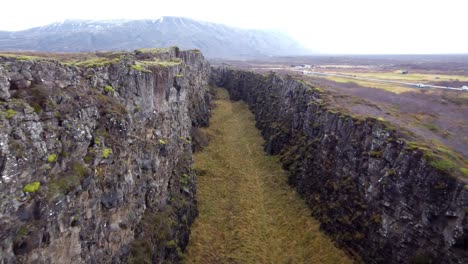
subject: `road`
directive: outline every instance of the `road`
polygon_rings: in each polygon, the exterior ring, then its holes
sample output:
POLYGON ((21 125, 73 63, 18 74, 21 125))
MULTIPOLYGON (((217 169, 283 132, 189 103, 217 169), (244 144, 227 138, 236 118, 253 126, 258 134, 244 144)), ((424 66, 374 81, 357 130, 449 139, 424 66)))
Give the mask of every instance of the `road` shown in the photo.
POLYGON ((461 88, 450 87, 440 86, 425 84, 417 83, 413 83, 398 81, 380 79, 372 78, 368 78, 348 75, 346 74, 331 73, 319 72, 312 71, 296 70, 296 69, 293 71, 298 71, 306 75, 325 76, 331 76, 351 79, 369 81, 385 83, 389 83, 408 86, 414 88, 427 88, 444 89, 453 90, 464 91, 468 91, 461 88))

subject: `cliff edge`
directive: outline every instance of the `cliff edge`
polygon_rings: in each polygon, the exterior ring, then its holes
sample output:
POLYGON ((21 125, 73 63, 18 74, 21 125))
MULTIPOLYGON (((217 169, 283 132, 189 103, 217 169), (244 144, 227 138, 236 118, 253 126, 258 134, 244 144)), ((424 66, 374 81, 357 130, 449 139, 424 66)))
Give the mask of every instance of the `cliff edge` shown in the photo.
POLYGON ((207 83, 210 70, 200 51, 181 51, 177 48, 137 50, 133 53, 113 52, 94 54, 57 55, 59 60, 53 59, 46 55, 36 56, 9 54, 0 55, 0 236, 0 262, 71 263, 173 262, 178 260, 188 241, 189 228, 197 213, 195 198, 195 179, 191 168, 192 160, 191 126, 208 125, 210 96, 207 92, 207 83))

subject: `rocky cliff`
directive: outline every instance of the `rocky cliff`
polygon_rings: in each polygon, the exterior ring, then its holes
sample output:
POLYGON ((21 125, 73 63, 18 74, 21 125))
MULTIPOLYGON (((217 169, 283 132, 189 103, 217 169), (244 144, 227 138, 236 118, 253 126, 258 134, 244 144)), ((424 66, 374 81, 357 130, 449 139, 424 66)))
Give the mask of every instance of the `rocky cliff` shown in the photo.
POLYGON ((212 69, 212 83, 227 88, 233 99, 246 101, 255 115, 257 125, 266 141, 265 150, 272 154, 280 154, 283 164, 290 172, 289 181, 305 199, 312 209, 312 213, 321 223, 321 228, 333 237, 337 243, 367 263, 468 263, 468 225, 467 220, 468 188, 463 179, 457 178, 456 171, 445 166, 443 153, 431 150, 428 146, 410 141, 409 136, 382 120, 358 117, 342 112, 336 111, 328 104, 323 91, 293 78, 282 79, 274 74, 267 76, 224 68, 212 69))
POLYGON ((162 50, 148 50, 131 53, 108 53, 103 57, 93 58, 85 61, 64 63, 44 58, 10 55, 0 55, 0 263, 118 263, 127 261, 137 263, 177 262, 188 241, 189 227, 197 213, 195 201, 195 180, 191 167, 192 161, 191 128, 208 124, 210 98, 207 92, 208 65, 199 51, 180 51, 176 48, 162 50))

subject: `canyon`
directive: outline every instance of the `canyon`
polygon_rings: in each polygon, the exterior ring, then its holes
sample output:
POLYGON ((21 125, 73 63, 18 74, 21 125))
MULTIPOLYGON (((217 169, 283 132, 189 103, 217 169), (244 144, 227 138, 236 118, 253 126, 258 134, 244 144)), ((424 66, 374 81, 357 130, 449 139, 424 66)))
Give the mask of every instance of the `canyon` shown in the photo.
POLYGON ((166 49, 144 49, 133 52, 107 52, 83 61, 66 61, 41 57, 6 54, 0 57, 0 171, 1 175, 0 196, 0 263, 176 263, 182 260, 190 235, 190 227, 198 214, 196 198, 196 174, 193 168, 193 150, 199 148, 200 127, 209 125, 212 93, 208 84, 226 88, 232 100, 244 100, 254 115, 257 127, 265 140, 264 149, 268 154, 277 155, 288 173, 289 184, 294 187, 310 208, 312 216, 320 222, 320 229, 330 236, 336 244, 359 262, 376 263, 468 263, 468 225, 467 221, 468 195, 466 180, 456 172, 443 167, 444 156, 384 121, 370 117, 359 117, 337 110, 327 102, 327 93, 300 80, 271 74, 259 74, 222 67, 211 68, 198 50, 182 51, 175 47, 166 49))

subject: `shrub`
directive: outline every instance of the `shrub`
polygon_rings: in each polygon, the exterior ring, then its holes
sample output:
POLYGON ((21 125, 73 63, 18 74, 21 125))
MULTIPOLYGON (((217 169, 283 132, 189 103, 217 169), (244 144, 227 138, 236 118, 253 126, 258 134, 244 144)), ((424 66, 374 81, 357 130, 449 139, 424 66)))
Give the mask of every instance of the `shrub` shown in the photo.
POLYGON ((40 182, 36 182, 38 181, 34 182, 28 184, 23 187, 23 192, 27 193, 31 193, 35 192, 39 189, 40 185, 40 182))

